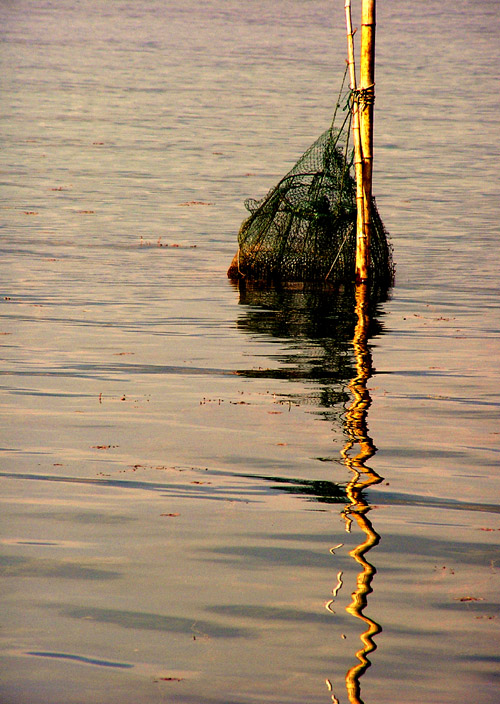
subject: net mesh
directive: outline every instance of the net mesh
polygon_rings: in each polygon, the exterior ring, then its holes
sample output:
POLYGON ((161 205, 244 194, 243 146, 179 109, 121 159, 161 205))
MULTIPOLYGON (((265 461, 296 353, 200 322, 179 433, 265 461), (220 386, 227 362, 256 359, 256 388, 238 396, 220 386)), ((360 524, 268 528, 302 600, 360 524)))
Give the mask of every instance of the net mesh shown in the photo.
MULTIPOLYGON (((348 144, 349 124, 345 124, 339 131, 332 126, 315 141, 280 182, 260 201, 249 199, 244 204, 251 214, 242 224, 238 237, 238 251, 228 272, 230 278, 246 277, 252 280, 311 281, 352 281, 355 270, 356 233, 356 183, 351 173, 352 157, 348 144)), ((379 281, 392 278, 392 258, 387 234, 373 200, 370 276, 379 281)))

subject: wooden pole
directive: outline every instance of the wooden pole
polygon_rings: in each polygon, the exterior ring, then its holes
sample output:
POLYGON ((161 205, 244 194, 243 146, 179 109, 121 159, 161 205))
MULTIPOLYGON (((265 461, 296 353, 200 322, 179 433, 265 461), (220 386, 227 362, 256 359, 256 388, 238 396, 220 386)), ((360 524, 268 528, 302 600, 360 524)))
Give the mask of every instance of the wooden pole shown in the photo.
POLYGON ((363 236, 364 226, 363 177, 363 164, 360 129, 359 109, 354 53, 354 32, 352 27, 351 4, 351 0, 345 0, 345 10, 347 37, 348 57, 348 64, 350 83, 350 88, 352 92, 352 124, 354 148, 354 160, 356 187, 357 221, 356 230, 356 242, 363 236))
POLYGON ((356 259, 356 282, 368 281, 370 259, 372 185, 373 161, 373 118, 375 71, 375 38, 376 16, 376 0, 362 0, 361 52, 360 69, 360 82, 358 96, 362 163, 363 205, 363 231, 361 236, 357 238, 356 259))

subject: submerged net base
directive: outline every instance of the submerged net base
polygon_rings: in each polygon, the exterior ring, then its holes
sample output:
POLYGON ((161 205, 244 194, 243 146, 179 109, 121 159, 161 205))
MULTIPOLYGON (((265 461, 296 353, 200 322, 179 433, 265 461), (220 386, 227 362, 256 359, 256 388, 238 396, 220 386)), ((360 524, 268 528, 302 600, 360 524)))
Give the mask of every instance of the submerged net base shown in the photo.
MULTIPOLYGON (((245 204, 251 215, 242 223, 238 237, 238 251, 227 274, 231 279, 244 278, 251 280, 302 281, 329 282, 350 281, 354 278, 356 241, 356 184, 350 172, 350 163, 346 156, 345 135, 331 127, 321 135, 303 155, 288 174, 260 201, 248 200, 245 204)), ((393 273, 391 251, 383 224, 373 200, 370 276, 380 281, 391 281, 393 273)))

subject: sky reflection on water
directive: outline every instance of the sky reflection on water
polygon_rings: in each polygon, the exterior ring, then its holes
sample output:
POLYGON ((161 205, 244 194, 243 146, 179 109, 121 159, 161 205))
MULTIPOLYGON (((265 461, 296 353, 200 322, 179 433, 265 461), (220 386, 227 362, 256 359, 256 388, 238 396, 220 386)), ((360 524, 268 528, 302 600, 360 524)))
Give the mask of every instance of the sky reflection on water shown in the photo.
POLYGON ((373 302, 364 350, 350 292, 236 290, 226 279, 247 197, 264 195, 329 124, 345 56, 343 4, 296 0, 183 3, 21 2, 2 4, 2 204, 1 392, 3 417, 1 570, 5 588, 1 653, 4 675, 0 695, 8 704, 105 702, 254 704, 363 700, 365 704, 400 703, 433 704, 494 704, 498 639, 498 322, 498 98, 484 83, 498 63, 497 1, 429 2, 423 16, 415 2, 378 3, 375 194, 395 249, 398 278, 389 296, 373 302))

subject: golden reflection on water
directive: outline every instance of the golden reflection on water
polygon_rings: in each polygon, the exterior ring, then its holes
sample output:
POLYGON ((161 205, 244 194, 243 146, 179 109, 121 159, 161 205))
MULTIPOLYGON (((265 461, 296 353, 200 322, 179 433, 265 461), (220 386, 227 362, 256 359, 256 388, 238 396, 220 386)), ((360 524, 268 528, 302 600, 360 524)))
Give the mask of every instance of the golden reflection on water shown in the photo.
MULTIPOLYGON (((350 291, 334 291, 325 295, 315 295, 314 291, 292 287, 275 289, 249 285, 243 281, 238 283, 241 304, 245 306, 245 315, 239 319, 238 326, 245 331, 293 341, 281 359, 286 365, 285 378, 320 381, 324 392, 320 397, 311 395, 314 404, 324 408, 338 421, 339 416, 330 412, 341 404, 349 403, 342 416, 347 441, 341 453, 342 462, 352 475, 344 491, 334 494, 326 482, 301 482, 296 486, 289 482, 285 490, 313 496, 320 501, 338 501, 337 496, 347 497, 348 502, 342 512, 347 533, 354 524, 358 526, 363 537, 362 542, 348 553, 360 568, 351 602, 346 608, 348 614, 361 622, 364 629, 360 636, 361 645, 353 655, 356 662, 344 675, 349 704, 362 704, 360 685, 361 677, 371 665, 368 655, 376 649, 375 637, 381 630, 381 626, 364 614, 376 569, 366 558, 367 554, 381 540, 367 515, 371 508, 363 496, 363 490, 382 481, 382 477, 365 465, 376 452, 376 448, 368 433, 367 416, 372 401, 366 384, 372 373, 372 360, 368 344, 369 334, 373 329, 375 321, 370 320, 369 310, 374 310, 367 286, 360 284, 355 289, 355 328, 352 328, 352 299, 350 291), (354 351, 354 373, 350 361, 350 356, 344 353, 352 343, 354 351), (351 399, 344 393, 346 381, 353 376, 347 386, 351 399)), ((343 574, 340 570, 330 598, 325 607, 329 613, 334 614, 337 597, 344 584, 343 574)), ((278 369, 238 372, 245 376, 276 376, 278 369)), ((339 703, 331 681, 325 680, 333 704, 339 703)), ((343 547, 342 543, 329 548, 332 554, 343 547)))
MULTIPOLYGON (((346 673, 345 680, 347 694, 350 704, 364 704, 361 695, 360 679, 371 663, 367 656, 377 648, 373 637, 382 630, 380 625, 364 614, 368 596, 372 591, 372 582, 377 569, 366 559, 366 554, 379 543, 380 538, 367 515, 371 508, 363 496, 363 490, 370 486, 381 482, 383 478, 364 464, 376 453, 376 448, 368 433, 367 416, 371 400, 366 384, 372 373, 372 362, 368 342, 369 317, 368 312, 368 290, 366 284, 356 286, 356 314, 357 320, 353 342, 356 365, 356 375, 348 385, 354 399, 345 414, 345 428, 348 438, 347 442, 341 453, 343 462, 353 474, 346 488, 349 503, 342 512, 346 525, 346 531, 350 533, 353 519, 365 536, 364 541, 348 553, 361 567, 351 601, 345 610, 355 618, 360 620, 367 626, 360 636, 361 646, 354 655, 357 661, 346 673)), ((337 586, 334 590, 334 598, 342 584, 340 573, 337 586)), ((332 691, 332 702, 338 702, 332 691)), ((330 610, 333 598, 329 603, 330 610)))

